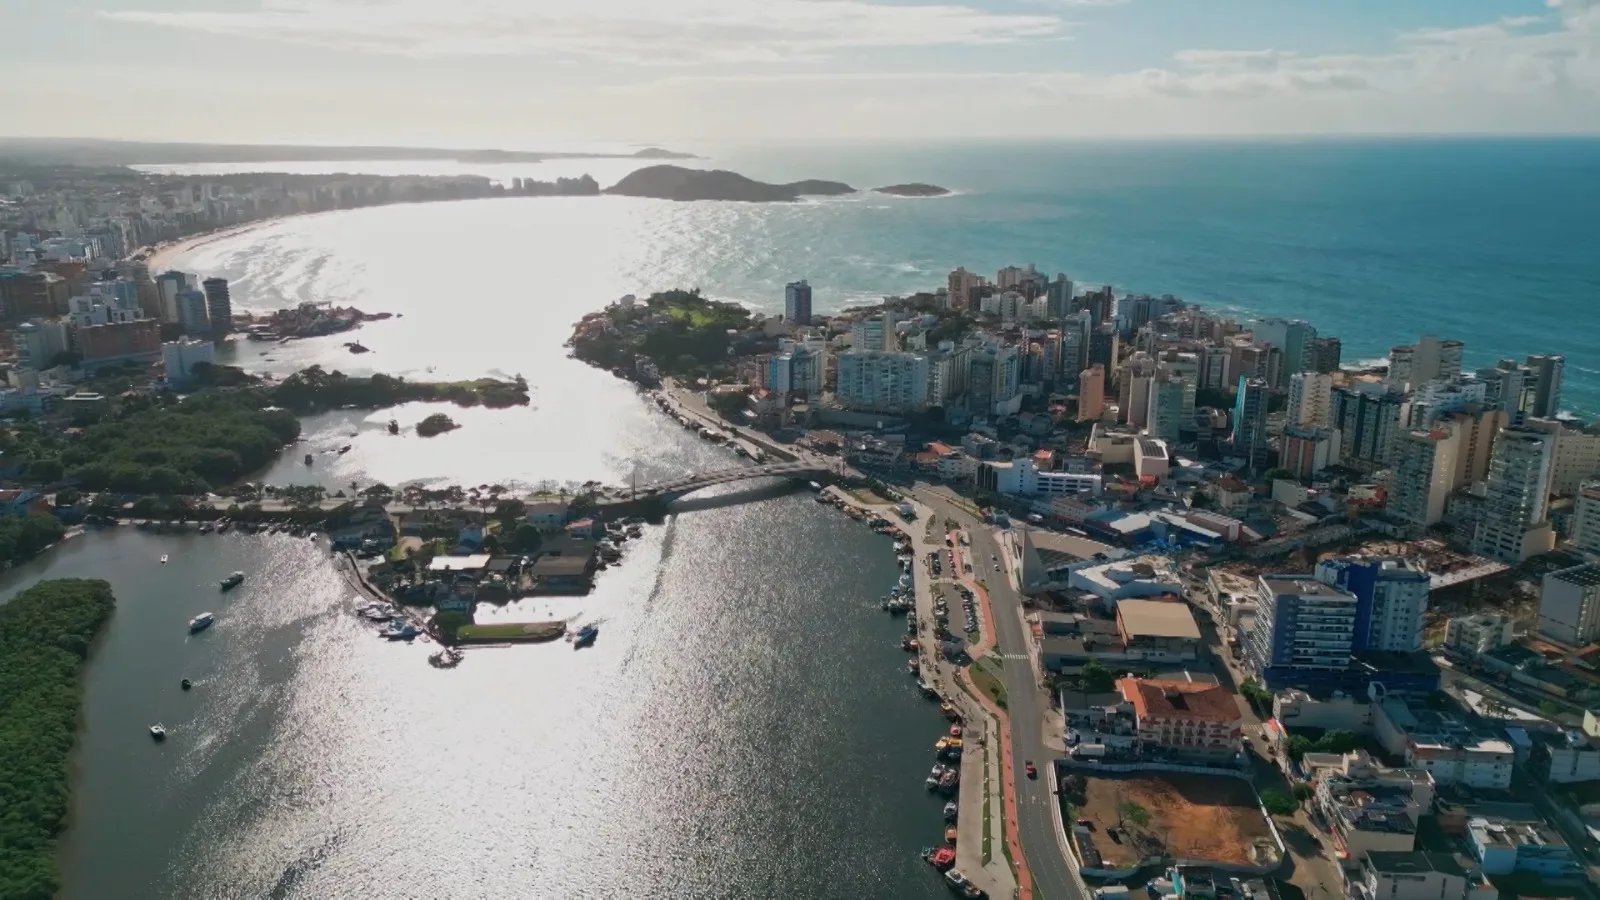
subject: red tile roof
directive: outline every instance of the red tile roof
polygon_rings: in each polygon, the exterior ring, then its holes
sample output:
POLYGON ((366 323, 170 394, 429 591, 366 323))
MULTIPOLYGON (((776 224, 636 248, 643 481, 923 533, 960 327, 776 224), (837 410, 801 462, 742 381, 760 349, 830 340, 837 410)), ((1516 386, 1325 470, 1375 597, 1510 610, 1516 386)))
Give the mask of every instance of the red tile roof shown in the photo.
POLYGON ((1241 713, 1233 695, 1219 685, 1179 681, 1154 680, 1125 677, 1117 681, 1117 689, 1133 707, 1138 718, 1154 717, 1216 722, 1231 722, 1241 719, 1241 713))

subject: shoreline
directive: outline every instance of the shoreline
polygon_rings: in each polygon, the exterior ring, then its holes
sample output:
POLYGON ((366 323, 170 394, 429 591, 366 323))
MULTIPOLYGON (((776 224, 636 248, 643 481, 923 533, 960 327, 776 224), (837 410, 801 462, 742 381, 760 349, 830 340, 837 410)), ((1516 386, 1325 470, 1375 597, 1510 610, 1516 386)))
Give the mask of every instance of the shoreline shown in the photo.
POLYGON ((158 269, 165 271, 172 269, 167 260, 190 252, 218 240, 245 234, 273 223, 291 218, 316 215, 320 213, 296 213, 269 217, 264 219, 217 228, 191 235, 137 248, 128 258, 142 257, 154 276, 158 269))

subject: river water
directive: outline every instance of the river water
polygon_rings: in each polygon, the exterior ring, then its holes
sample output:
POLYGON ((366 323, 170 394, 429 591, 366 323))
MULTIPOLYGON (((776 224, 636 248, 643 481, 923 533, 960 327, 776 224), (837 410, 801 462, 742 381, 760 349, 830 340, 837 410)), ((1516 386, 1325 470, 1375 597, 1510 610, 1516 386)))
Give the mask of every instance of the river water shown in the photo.
MULTIPOLYGON (((756 493, 755 501, 682 513, 646 530, 588 597, 480 608, 480 619, 598 619, 602 637, 583 652, 564 644, 471 650, 458 670, 438 671, 425 664, 431 646, 386 644, 351 614, 357 594, 318 544, 285 536, 155 536, 127 528, 81 536, 6 577, 3 598, 43 577, 90 576, 111 580, 119 608, 89 665, 72 828, 63 844, 64 898, 486 898, 929 897, 944 889, 915 851, 941 838, 941 802, 922 788, 944 720, 916 691, 897 645, 903 626, 875 605, 897 574, 890 541, 801 494, 756 493), (184 622, 205 609, 218 613, 214 629, 189 637, 184 622), (221 596, 215 581, 235 568, 250 573, 243 587, 221 596), (159 720, 172 736, 156 746, 144 732, 159 720)), ((410 425, 438 407, 326 414, 306 420, 306 448, 294 448, 261 477, 272 483, 422 482, 532 486, 640 480, 738 464, 731 452, 696 440, 629 385, 567 358, 561 345, 578 316, 613 299, 609 275, 582 266, 616 251, 610 204, 549 206, 567 219, 518 219, 519 200, 498 207, 507 227, 483 232, 459 221, 501 203, 395 207, 292 220, 199 249, 181 267, 232 277, 237 307, 273 308, 304 293, 405 314, 357 333, 374 353, 351 357, 335 338, 280 346, 239 343, 229 358, 255 371, 285 372, 311 364, 431 378, 526 374, 534 400, 527 409, 449 411, 463 428, 428 440, 384 428, 391 415, 410 425), (567 251, 577 274, 556 291, 523 271, 532 245, 545 260, 567 251)))
POLYGON ((650 529, 589 598, 528 602, 500 617, 578 616, 603 623, 600 641, 582 652, 561 644, 472 650, 455 671, 428 667, 429 645, 388 644, 350 614, 358 596, 318 544, 286 536, 159 537, 127 528, 77 538, 8 579, 7 595, 45 575, 108 577, 119 607, 88 671, 72 828, 63 847, 66 898, 371 897, 922 897, 939 892, 936 876, 913 855, 940 834, 939 803, 921 784, 944 720, 915 691, 895 642, 902 628, 876 608, 876 597, 895 575, 890 542, 800 494, 686 514, 650 529), (183 623, 205 609, 218 613, 214 629, 189 637, 183 623), (251 573, 243 587, 221 596, 215 580, 235 568, 251 573), (158 720, 172 733, 165 745, 152 744, 144 730, 158 720))

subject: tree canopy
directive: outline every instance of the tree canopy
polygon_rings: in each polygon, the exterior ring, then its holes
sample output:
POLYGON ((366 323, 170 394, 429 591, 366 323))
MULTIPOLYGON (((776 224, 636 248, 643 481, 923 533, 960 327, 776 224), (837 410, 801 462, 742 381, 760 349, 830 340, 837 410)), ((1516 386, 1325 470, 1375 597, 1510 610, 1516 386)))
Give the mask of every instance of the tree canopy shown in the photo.
POLYGON ((41 582, 0 607, 0 749, 0 896, 14 900, 51 900, 59 886, 56 843, 66 824, 69 793, 68 761, 76 735, 81 695, 79 680, 92 640, 113 611, 114 599, 108 582, 98 580, 67 579, 41 582))

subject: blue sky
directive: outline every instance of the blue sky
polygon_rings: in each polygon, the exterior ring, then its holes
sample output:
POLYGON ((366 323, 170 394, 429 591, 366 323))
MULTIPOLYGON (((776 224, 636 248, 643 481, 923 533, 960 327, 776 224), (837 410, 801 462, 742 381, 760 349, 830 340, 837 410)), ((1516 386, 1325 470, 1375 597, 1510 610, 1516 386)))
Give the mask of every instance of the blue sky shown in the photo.
POLYGON ((586 141, 688 141, 824 139, 1435 133, 1600 132, 1600 0, 0 0, 6 11, 7 53, 0 57, 0 80, 28 90, 0 92, 0 133, 272 142, 420 142, 437 145, 533 146, 586 141))

